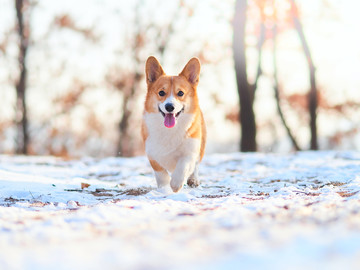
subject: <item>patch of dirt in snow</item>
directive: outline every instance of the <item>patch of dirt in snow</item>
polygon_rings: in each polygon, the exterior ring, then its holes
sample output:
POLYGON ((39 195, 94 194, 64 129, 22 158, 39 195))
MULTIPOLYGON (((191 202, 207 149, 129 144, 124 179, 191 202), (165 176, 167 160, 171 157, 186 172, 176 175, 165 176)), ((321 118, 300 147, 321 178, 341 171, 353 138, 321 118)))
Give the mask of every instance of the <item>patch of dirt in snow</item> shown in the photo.
POLYGON ((354 269, 360 265, 360 154, 356 152, 330 152, 301 152, 284 155, 277 154, 243 153, 221 154, 206 156, 200 167, 201 185, 196 188, 185 187, 175 195, 170 188, 156 189, 155 180, 145 157, 67 160, 50 157, 0 156, 0 269, 116 269, 120 268, 133 269, 240 269, 288 269, 289 265, 295 269, 343 268, 354 269))
POLYGON ((139 196, 144 195, 151 191, 154 188, 146 187, 141 187, 139 188, 130 188, 123 190, 112 189, 96 188, 94 191, 90 190, 85 189, 87 188, 75 189, 66 189, 64 190, 70 192, 74 192, 85 193, 90 194, 96 197, 112 198, 118 196, 118 195, 139 196))

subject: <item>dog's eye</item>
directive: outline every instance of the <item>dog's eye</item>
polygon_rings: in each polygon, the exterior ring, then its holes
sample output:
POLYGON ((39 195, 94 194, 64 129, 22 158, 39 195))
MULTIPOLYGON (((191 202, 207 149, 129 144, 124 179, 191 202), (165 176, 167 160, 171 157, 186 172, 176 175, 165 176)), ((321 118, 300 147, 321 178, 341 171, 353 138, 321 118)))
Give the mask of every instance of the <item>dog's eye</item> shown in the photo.
POLYGON ((165 92, 161 90, 161 92, 160 90, 158 94, 160 95, 158 96, 165 96, 166 93, 165 92))
POLYGON ((182 91, 180 91, 176 94, 181 97, 182 96, 184 95, 184 92, 182 91))

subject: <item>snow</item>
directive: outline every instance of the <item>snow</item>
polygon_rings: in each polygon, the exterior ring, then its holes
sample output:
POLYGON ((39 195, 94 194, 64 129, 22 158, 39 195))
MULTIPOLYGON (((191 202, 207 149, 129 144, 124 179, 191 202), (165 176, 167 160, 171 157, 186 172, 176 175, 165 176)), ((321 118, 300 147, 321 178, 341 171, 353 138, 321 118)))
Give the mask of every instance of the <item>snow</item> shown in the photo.
POLYGON ((146 157, 67 160, 51 157, 0 156, 0 269, 305 269, 360 269, 360 152, 342 151, 324 151, 320 152, 301 152, 286 154, 239 153, 207 155, 200 167, 201 186, 197 188, 184 187, 179 193, 173 193, 170 188, 158 189, 146 157))

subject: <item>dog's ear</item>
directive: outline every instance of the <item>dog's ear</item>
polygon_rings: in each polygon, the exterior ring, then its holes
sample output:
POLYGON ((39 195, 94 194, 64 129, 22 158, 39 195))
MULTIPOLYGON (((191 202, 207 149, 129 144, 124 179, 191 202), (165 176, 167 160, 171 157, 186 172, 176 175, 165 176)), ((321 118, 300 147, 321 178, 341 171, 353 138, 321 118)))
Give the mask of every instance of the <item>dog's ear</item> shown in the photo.
POLYGON ((182 72, 178 75, 183 76, 195 87, 197 86, 199 81, 200 69, 201 65, 199 59, 197 58, 193 58, 189 60, 189 61, 186 65, 182 71, 182 72))
POLYGON ((160 64, 156 58, 152 56, 151 56, 147 59, 146 64, 145 72, 146 74, 146 81, 148 85, 156 81, 160 76, 165 75, 165 74, 160 64))

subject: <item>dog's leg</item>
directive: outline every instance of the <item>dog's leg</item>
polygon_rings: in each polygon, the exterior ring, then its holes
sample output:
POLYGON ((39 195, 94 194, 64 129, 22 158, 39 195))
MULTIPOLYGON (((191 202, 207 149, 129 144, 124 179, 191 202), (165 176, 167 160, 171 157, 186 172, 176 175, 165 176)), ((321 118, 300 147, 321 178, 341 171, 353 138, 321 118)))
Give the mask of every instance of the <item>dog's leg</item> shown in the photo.
POLYGON ((193 188, 199 186, 200 182, 198 179, 198 163, 196 163, 195 166, 193 173, 191 174, 187 180, 187 185, 193 188))
POLYGON ((163 170, 165 171, 155 171, 155 176, 157 183, 158 188, 164 187, 165 186, 169 184, 170 180, 170 176, 167 171, 163 170))
POLYGON ((181 189, 185 182, 189 177, 194 170, 195 166, 195 159, 190 157, 183 157, 185 158, 180 158, 173 173, 171 178, 170 185, 173 191, 177 192, 181 189))
POLYGON ((164 187, 165 186, 169 184, 170 180, 170 176, 166 170, 162 167, 154 160, 149 159, 151 165, 154 171, 157 184, 158 188, 164 187))

